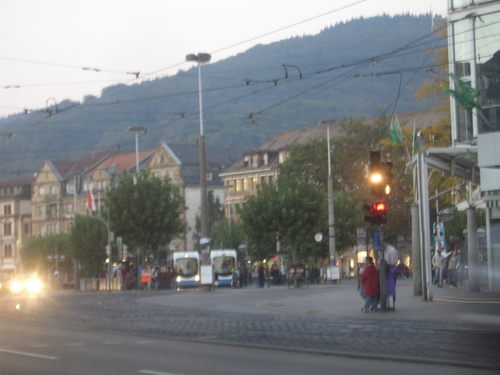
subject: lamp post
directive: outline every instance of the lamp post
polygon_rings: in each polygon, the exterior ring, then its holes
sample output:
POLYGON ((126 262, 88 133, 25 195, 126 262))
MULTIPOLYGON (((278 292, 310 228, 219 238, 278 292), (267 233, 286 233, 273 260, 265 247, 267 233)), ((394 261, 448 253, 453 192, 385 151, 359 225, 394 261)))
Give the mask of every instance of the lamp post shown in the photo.
POLYGON ((58 265, 59 260, 64 263, 65 257, 64 255, 58 255, 58 249, 56 245, 55 249, 55 253, 54 256, 50 255, 47 258, 50 263, 55 262, 55 269, 54 273, 55 281, 55 288, 58 289, 60 288, 60 281, 58 265))
POLYGON ((228 190, 227 204, 228 214, 228 225, 230 229, 232 223, 231 218, 231 207, 230 192, 234 186, 235 185, 228 184, 230 185, 225 185, 224 188, 228 190))
POLYGON ((132 126, 127 129, 127 131, 136 133, 135 134, 135 138, 136 158, 136 172, 138 175, 139 171, 139 159, 138 134, 142 133, 146 134, 147 130, 147 128, 143 126, 132 126))
POLYGON ((327 134, 328 156, 328 202, 329 224, 329 247, 330 259, 334 259, 332 260, 335 261, 336 253, 335 234, 334 219, 334 206, 333 183, 333 179, 331 167, 331 158, 330 129, 330 125, 331 124, 327 123, 327 134))
POLYGON ((198 63, 198 77, 199 99, 200 128, 199 145, 200 182, 201 208, 201 234, 202 238, 208 238, 208 226, 207 203, 207 194, 206 171, 206 162, 205 139, 203 127, 203 115, 201 75, 201 65, 204 63, 208 63, 211 59, 211 55, 206 53, 199 53, 196 55, 192 54, 186 55, 186 61, 191 62, 193 61, 198 63))

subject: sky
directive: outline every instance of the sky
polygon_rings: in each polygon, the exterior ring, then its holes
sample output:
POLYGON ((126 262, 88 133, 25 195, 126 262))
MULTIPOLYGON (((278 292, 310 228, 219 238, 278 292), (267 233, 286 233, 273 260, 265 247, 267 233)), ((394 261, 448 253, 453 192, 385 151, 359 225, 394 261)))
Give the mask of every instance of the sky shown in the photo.
POLYGON ((175 74, 180 69, 189 69, 193 63, 184 62, 187 54, 204 52, 212 54, 212 63, 245 51, 257 44, 266 44, 296 36, 317 34, 323 29, 343 21, 382 14, 423 14, 431 12, 446 17, 448 0, 209 0, 0 0, 0 118, 27 110, 41 109, 67 99, 81 101, 86 94, 98 96, 104 87, 121 83, 130 84, 175 74), (140 72, 138 80, 134 72, 140 72))

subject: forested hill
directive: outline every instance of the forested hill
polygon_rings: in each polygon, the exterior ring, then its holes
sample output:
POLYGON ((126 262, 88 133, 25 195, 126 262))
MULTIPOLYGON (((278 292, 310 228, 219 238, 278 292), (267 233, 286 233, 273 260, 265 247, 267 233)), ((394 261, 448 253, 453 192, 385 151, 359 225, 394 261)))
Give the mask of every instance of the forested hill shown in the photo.
MULTIPOLYGON (((403 15, 393 17, 385 16, 354 20, 327 28, 317 35, 297 37, 267 45, 258 45, 233 57, 202 66, 204 126, 207 145, 213 147, 236 148, 242 152, 256 147, 281 131, 313 126, 325 119, 341 120, 346 117, 377 117, 381 111, 402 113, 428 109, 432 103, 418 102, 413 97, 414 91, 428 76, 426 69, 432 65, 432 55, 427 54, 446 43, 431 32, 431 17, 403 15)), ((2 139, 0 155, 0 179, 26 178, 39 169, 44 159, 73 160, 103 149, 134 149, 134 135, 126 131, 129 126, 142 125, 148 128, 147 135, 141 135, 141 149, 154 149, 160 140, 172 143, 195 143, 199 133, 198 90, 197 67, 170 76, 128 86, 111 86, 104 89, 100 97, 86 97, 83 103, 60 102, 49 117, 46 112, 14 115, 0 120, 2 139)))

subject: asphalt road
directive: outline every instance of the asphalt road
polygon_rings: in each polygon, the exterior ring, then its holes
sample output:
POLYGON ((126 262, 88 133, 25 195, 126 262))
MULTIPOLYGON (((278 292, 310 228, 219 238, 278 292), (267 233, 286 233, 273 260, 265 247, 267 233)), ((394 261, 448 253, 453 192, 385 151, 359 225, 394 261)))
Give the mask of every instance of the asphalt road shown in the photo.
MULTIPOLYGON (((441 366, 457 370, 500 370, 500 348, 499 301, 494 299, 489 304, 451 303, 446 295, 437 296, 437 301, 425 304, 418 299, 408 297, 409 283, 399 285, 396 312, 360 314, 361 300, 351 282, 336 286, 312 286, 308 289, 294 290, 281 287, 259 289, 224 289, 211 294, 191 291, 171 292, 99 292, 93 293, 53 292, 39 298, 17 298, 5 297, 0 299, 0 327, 25 327, 82 331, 113 335, 126 335, 164 342, 174 340, 181 345, 207 345, 224 352, 234 348, 249 352, 261 350, 267 353, 288 353, 287 359, 302 356, 318 356, 337 359, 342 358, 350 364, 368 360, 385 364, 423 366, 441 366)), ((2 348, 6 345, 2 336, 2 348)))

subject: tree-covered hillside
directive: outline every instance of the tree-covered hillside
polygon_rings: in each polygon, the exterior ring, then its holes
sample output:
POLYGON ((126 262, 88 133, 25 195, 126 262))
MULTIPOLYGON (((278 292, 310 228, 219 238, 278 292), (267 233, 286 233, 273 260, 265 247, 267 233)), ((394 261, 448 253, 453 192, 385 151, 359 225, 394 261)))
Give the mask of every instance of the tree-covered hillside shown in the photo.
MULTIPOLYGON (((204 126, 208 147, 238 148, 243 153, 249 148, 255 148, 281 131, 314 126, 321 120, 379 116, 380 111, 402 113, 428 109, 430 104, 416 101, 413 96, 414 91, 428 76, 432 58, 428 54, 444 43, 431 30, 431 16, 386 16, 354 20, 327 28, 317 35, 293 38, 268 45, 258 45, 232 58, 202 66, 204 126)), ((112 86, 105 89, 100 97, 86 97, 83 103, 61 102, 53 106, 51 117, 44 109, 37 113, 19 114, 0 120, 2 139, 0 151, 0 179, 23 178, 38 170, 44 159, 72 160, 105 149, 134 149, 135 137, 126 130, 129 126, 140 125, 148 127, 147 135, 141 135, 141 149, 153 149, 161 140, 172 143, 194 143, 199 133, 198 90, 197 68, 193 67, 176 75, 127 86, 112 86)))

